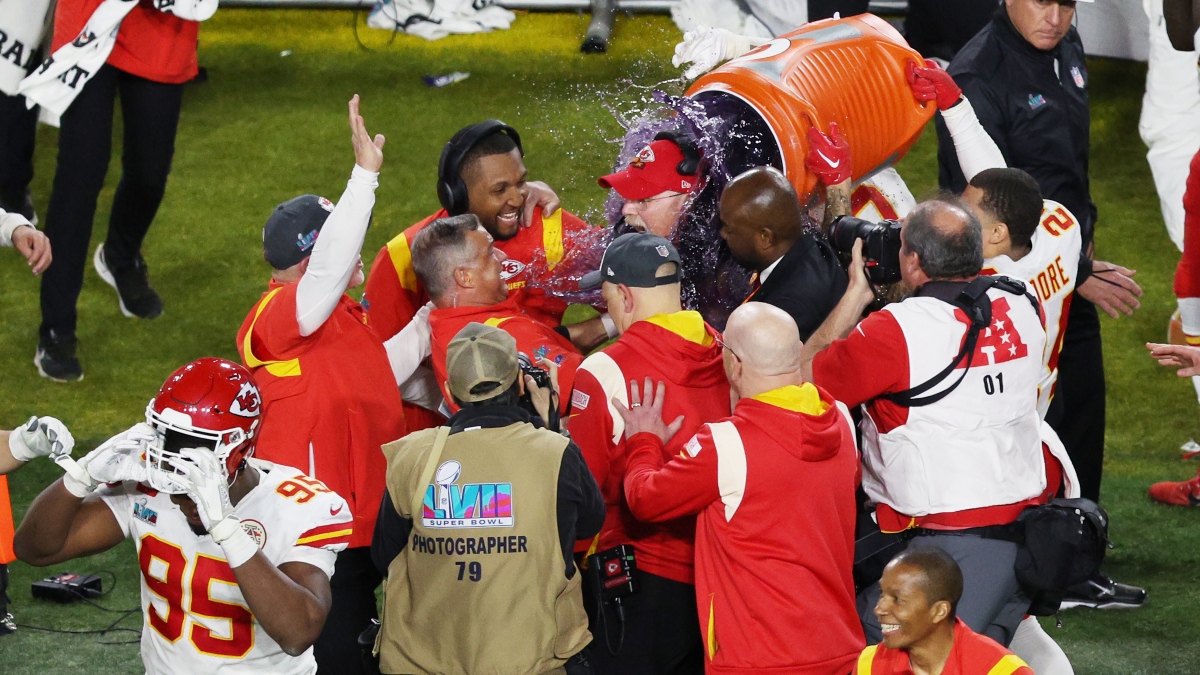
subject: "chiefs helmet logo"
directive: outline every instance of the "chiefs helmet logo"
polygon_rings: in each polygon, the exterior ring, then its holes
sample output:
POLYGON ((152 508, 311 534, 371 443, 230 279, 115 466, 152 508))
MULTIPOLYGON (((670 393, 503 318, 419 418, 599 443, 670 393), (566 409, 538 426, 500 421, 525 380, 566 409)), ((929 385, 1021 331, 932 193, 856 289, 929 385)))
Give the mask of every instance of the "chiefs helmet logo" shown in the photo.
POLYGON ((646 164, 655 162, 655 156, 653 151, 650 146, 646 146, 631 160, 630 165, 632 168, 643 169, 646 164))
POLYGON ((253 383, 244 381, 238 394, 231 403, 230 412, 235 415, 251 418, 258 417, 261 412, 261 400, 259 392, 253 383))

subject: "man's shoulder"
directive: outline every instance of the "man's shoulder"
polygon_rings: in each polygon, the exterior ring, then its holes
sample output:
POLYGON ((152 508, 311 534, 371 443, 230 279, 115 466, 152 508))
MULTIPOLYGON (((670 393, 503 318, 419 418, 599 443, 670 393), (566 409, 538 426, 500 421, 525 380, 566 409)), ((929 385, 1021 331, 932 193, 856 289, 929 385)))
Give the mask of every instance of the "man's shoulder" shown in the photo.
POLYGON ((312 478, 292 467, 259 460, 251 460, 251 466, 259 470, 260 482, 255 491, 256 498, 252 507, 241 520, 253 520, 267 530, 274 530, 287 537, 295 536, 298 544, 315 544, 319 539, 324 546, 334 539, 349 539, 353 515, 344 499, 318 479, 312 478), (307 536, 311 541, 302 541, 307 536))
POLYGON ((987 82, 991 77, 1000 68, 1006 57, 1006 50, 996 34, 997 24, 993 21, 988 24, 959 50, 947 67, 947 71, 956 81, 963 77, 975 77, 987 82))
POLYGON ((968 672, 989 673, 1014 673, 1031 672, 1028 665, 1020 658, 991 638, 975 632, 963 624, 955 628, 955 648, 960 654, 968 672), (1004 668, 996 669, 1003 664, 1004 668))
POLYGON ((764 283, 762 292, 781 295, 803 297, 826 294, 831 289, 844 288, 848 277, 831 244, 824 238, 811 233, 805 233, 782 259, 764 283), (803 279, 803 283, 795 282, 803 279))

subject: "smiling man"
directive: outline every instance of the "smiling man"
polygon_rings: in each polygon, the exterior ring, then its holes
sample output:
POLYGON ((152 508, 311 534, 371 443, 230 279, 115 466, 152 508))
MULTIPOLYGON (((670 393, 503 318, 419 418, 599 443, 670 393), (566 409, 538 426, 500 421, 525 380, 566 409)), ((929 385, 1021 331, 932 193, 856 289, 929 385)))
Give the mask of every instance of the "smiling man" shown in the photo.
MULTIPOLYGON (((437 387, 442 391, 451 411, 459 409, 449 391, 447 357, 450 342, 466 325, 474 322, 500 328, 515 339, 518 351, 535 364, 544 359, 557 365, 561 391, 570 391, 576 370, 582 359, 579 347, 603 341, 604 327, 592 321, 566 326, 551 327, 533 317, 522 306, 528 294, 521 292, 509 293, 503 280, 503 267, 508 258, 473 214, 462 215, 436 219, 423 229, 413 241, 414 272, 436 307, 429 313, 432 365, 437 387)), ((560 401, 560 409, 565 413, 571 404, 569 399, 560 401)))
POLYGON ((531 315, 553 327, 559 325, 568 303, 543 291, 555 268, 569 255, 575 234, 590 227, 576 216, 558 208, 558 199, 546 184, 528 180, 520 136, 515 129, 494 118, 460 129, 445 146, 439 164, 437 190, 442 209, 404 230, 380 250, 368 276, 364 302, 381 337, 386 340, 401 330, 430 298, 415 274, 411 246, 416 235, 436 219, 472 213, 507 257, 501 275, 508 290, 529 289, 523 306, 531 315))
POLYGON ((867 647, 860 656, 854 671, 856 675, 1033 675, 1033 670, 1019 658, 991 639, 973 632, 955 613, 963 588, 963 574, 951 556, 937 548, 916 548, 904 552, 892 560, 885 569, 880 583, 882 594, 874 610, 884 633, 880 644, 867 647))

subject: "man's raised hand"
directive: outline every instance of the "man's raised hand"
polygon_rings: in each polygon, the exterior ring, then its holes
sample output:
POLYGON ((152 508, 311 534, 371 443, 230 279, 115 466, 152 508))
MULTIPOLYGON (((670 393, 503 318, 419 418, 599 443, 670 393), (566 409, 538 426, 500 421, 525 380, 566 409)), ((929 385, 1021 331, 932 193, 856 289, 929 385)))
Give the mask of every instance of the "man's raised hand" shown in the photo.
POLYGON ((535 209, 541 206, 543 217, 550 216, 561 207, 560 199, 549 185, 540 181, 526 181, 527 193, 522 214, 521 227, 532 227, 535 209))
POLYGON ((962 99, 962 90, 947 72, 938 66, 936 62, 926 59, 924 68, 911 61, 907 62, 906 77, 916 99, 920 101, 935 101, 939 110, 945 111, 957 104, 962 99))
POLYGON ((356 93, 349 102, 349 121, 352 132, 352 139, 357 165, 366 170, 378 173, 383 163, 383 149, 385 142, 385 138, 382 134, 378 134, 373 137, 367 132, 364 121, 359 111, 360 105, 360 97, 356 93))
POLYGON ((659 381, 656 392, 653 381, 648 376, 641 391, 636 381, 630 381, 630 406, 626 407, 614 397, 611 402, 625 422, 625 434, 626 440, 641 432, 652 432, 665 444, 681 429, 685 417, 681 415, 669 424, 665 424, 662 416, 665 397, 665 384, 659 381), (641 397, 641 392, 645 392, 645 401, 641 397))
POLYGON ((841 135, 836 123, 831 121, 829 135, 824 134, 814 126, 808 130, 809 152, 805 161, 806 168, 818 176, 827 187, 841 184, 852 179, 851 150, 849 144, 841 135))

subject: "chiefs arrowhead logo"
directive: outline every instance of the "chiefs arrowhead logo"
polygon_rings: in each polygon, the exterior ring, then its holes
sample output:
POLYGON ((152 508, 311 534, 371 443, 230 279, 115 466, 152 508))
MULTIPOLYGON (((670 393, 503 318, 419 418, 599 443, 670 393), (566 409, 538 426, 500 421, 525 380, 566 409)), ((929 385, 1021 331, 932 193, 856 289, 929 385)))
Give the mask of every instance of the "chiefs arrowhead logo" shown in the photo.
POLYGON ((235 415, 251 418, 257 418, 261 412, 261 400, 259 392, 256 386, 251 382, 244 382, 241 386, 238 394, 234 399, 230 407, 230 412, 235 415))
POLYGON ((654 152, 650 146, 646 146, 631 160, 630 165, 632 168, 643 169, 646 164, 655 162, 655 157, 654 152))
POLYGON ((515 259, 509 258, 502 263, 501 278, 503 281, 507 281, 517 276, 523 272, 526 267, 525 264, 515 259))

